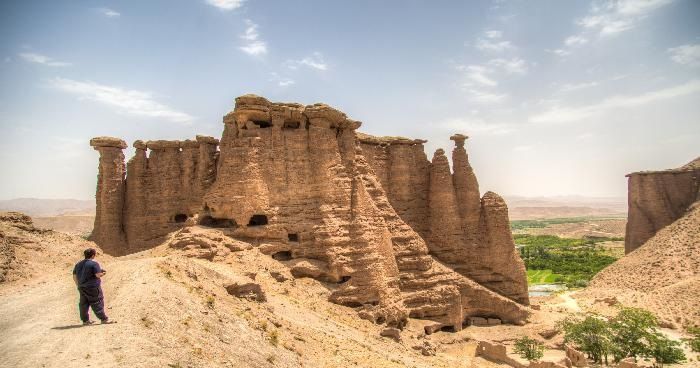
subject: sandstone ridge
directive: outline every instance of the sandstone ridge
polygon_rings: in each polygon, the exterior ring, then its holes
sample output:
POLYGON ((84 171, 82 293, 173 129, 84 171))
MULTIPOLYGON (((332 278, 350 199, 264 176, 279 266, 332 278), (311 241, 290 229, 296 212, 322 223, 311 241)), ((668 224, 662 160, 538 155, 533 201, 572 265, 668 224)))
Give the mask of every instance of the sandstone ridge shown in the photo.
POLYGON ((629 253, 638 248, 663 228, 669 225, 684 215, 691 204, 700 199, 700 156, 689 163, 676 169, 657 171, 645 171, 628 174, 628 219, 625 240, 625 253, 629 253))
MULTIPOLYGON (((125 166, 122 150, 127 145, 117 138, 99 137, 90 142, 100 154, 95 227, 91 238, 111 255, 124 255, 155 247, 170 234, 192 226, 215 228, 228 238, 244 240, 288 266, 293 277, 309 277, 335 284, 329 300, 357 309, 361 317, 393 327, 403 327, 408 316, 435 321, 427 330, 459 330, 474 317, 483 317, 507 323, 524 323, 529 311, 525 269, 512 241, 506 204, 500 196, 488 191, 482 198, 464 146, 466 135, 453 135, 452 170, 442 148, 428 161, 422 140, 394 137, 375 137, 356 132, 361 124, 326 104, 271 103, 263 97, 247 95, 236 98, 236 109, 223 117, 224 129, 221 139, 199 136, 194 140, 134 142, 136 153, 125 166)), ((196 240, 198 230, 180 235, 183 249, 207 249, 203 254, 226 251, 226 247, 208 245, 212 239, 196 240)))

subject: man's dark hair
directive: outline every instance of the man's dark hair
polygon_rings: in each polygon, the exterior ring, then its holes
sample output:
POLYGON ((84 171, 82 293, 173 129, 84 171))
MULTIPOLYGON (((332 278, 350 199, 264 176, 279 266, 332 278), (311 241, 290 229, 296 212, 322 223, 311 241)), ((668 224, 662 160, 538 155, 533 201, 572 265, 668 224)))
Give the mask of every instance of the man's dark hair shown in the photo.
POLYGON ((89 259, 95 256, 96 254, 96 250, 92 248, 87 248, 89 249, 84 250, 84 255, 85 259, 89 259))

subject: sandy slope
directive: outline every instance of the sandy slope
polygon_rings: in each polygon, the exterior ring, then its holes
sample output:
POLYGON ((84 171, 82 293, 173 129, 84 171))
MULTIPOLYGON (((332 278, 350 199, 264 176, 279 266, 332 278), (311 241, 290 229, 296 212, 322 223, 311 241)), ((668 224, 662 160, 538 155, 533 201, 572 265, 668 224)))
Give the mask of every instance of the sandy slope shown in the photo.
POLYGON ((686 215, 660 231, 642 246, 599 273, 592 281, 590 286, 581 296, 591 300, 614 297, 623 304, 638 306, 652 310, 667 323, 678 325, 700 325, 700 201, 692 206, 686 215))
POLYGON ((475 345, 468 330, 459 334, 437 333, 426 337, 422 331, 423 321, 412 320, 399 342, 378 336, 382 327, 358 318, 355 310, 327 302, 332 286, 310 279, 293 279, 284 265, 253 249, 230 254, 227 258, 216 262, 190 258, 165 246, 138 254, 117 258, 101 255, 97 258, 108 272, 103 284, 109 316, 119 322, 113 325, 80 327, 76 307, 78 296, 70 276, 70 270, 84 248, 95 245, 80 238, 53 232, 26 231, 0 222, 0 231, 3 241, 12 240, 15 255, 8 273, 8 281, 0 284, 0 361, 6 367, 164 367, 169 365, 187 367, 469 367, 488 367, 497 365, 473 356, 475 345), (223 286, 229 281, 253 278, 266 292, 268 301, 262 303, 230 296, 223 286), (424 356, 413 347, 429 340, 437 349, 437 356, 424 356), (271 276, 271 272, 279 272, 290 279, 280 282, 271 276))

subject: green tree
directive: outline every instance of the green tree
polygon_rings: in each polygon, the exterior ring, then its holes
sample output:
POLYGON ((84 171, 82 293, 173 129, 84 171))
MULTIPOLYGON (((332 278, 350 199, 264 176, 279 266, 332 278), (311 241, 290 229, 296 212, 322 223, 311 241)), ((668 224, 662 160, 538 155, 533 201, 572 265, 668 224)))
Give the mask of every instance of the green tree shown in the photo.
POLYGON ((545 347, 542 343, 537 340, 530 338, 526 336, 522 336, 522 337, 516 340, 515 343, 514 351, 519 354, 523 358, 532 361, 537 360, 543 357, 545 347))
POLYGON ((652 335, 649 340, 649 347, 647 353, 647 355, 655 359, 656 363, 655 366, 661 367, 665 364, 682 363, 686 358, 684 352, 680 346, 680 342, 672 340, 662 334, 657 332, 652 335))
POLYGON ((687 339, 687 343, 691 350, 695 352, 700 352, 700 328, 693 327, 689 327, 691 328, 688 328, 688 332, 694 337, 687 339))
POLYGON ((582 351, 588 354, 588 357, 592 359, 595 363, 601 363, 605 362, 607 365, 608 355, 611 350, 611 332, 608 322, 598 316, 590 315, 582 320, 576 319, 572 317, 568 317, 561 322, 561 327, 564 331, 564 341, 568 343, 573 343, 582 351))
POLYGON ((626 308, 622 307, 620 311, 614 318, 610 320, 610 326, 612 334, 613 355, 617 361, 629 356, 636 358, 644 355, 648 352, 651 340, 655 333, 658 325, 657 319, 651 312, 638 308, 626 308))

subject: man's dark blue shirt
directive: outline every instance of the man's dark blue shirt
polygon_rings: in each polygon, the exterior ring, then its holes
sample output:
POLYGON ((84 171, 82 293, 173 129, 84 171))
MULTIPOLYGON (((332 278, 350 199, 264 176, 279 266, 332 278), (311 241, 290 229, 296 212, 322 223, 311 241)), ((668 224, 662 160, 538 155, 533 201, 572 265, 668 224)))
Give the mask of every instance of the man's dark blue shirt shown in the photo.
POLYGON ((76 264, 72 273, 77 276, 78 280, 78 286, 83 287, 92 287, 99 286, 101 281, 95 274, 102 271, 100 265, 96 262, 90 259, 84 259, 76 264))

